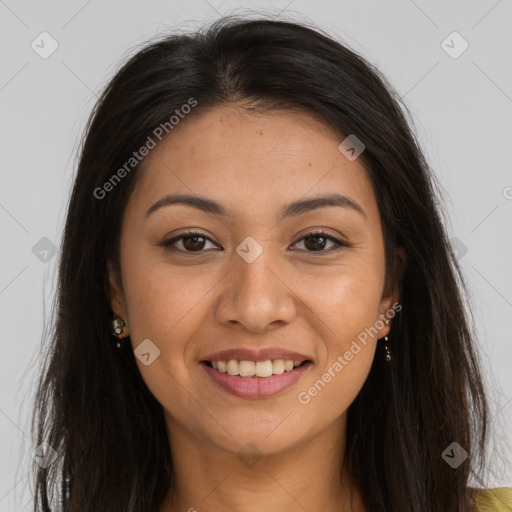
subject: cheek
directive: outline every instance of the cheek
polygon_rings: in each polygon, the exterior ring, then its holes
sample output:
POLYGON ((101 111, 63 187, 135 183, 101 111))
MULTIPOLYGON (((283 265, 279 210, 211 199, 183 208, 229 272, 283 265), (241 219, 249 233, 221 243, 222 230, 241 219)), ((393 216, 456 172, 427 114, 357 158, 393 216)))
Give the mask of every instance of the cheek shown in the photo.
POLYGON ((366 329, 374 325, 378 319, 383 279, 383 271, 379 262, 367 256, 349 258, 343 265, 337 266, 327 275, 311 277, 297 282, 304 300, 322 323, 322 332, 329 341, 329 346, 333 348, 339 346, 339 350, 343 350, 344 346, 366 329))
MULTIPOLYGON (((193 389, 190 372, 186 362, 187 348, 197 326, 193 319, 204 313, 203 309, 204 289, 192 285, 190 279, 185 279, 167 266, 154 263, 146 268, 134 266, 131 280, 127 280, 126 294, 130 297, 128 312, 131 342, 137 356, 137 346, 142 346, 143 341, 150 347, 151 361, 147 366, 138 356, 135 360, 142 377, 148 388, 162 406, 176 416, 185 418, 183 411, 187 411, 197 406, 190 393, 185 391, 193 389), (147 343, 148 338, 153 345, 147 343), (158 354, 153 359, 153 353, 158 354)), ((196 414, 200 417, 201 411, 197 409, 196 414)))
POLYGON ((333 421, 347 410, 358 394, 369 374, 375 354, 377 340, 376 333, 372 328, 378 319, 378 311, 381 276, 369 271, 363 272, 355 266, 350 269, 346 268, 335 275, 323 289, 309 289, 307 295, 308 305, 314 314, 311 321, 321 338, 317 346, 318 365, 308 380, 304 382, 297 396, 298 402, 304 406, 303 414, 312 419, 321 415, 325 424, 333 421))
POLYGON ((321 336, 321 342, 318 347, 319 366, 310 381, 319 383, 307 394, 313 397, 316 393, 323 396, 318 402, 333 400, 337 405, 333 413, 343 411, 354 399, 368 376, 374 357, 377 341, 381 285, 383 277, 379 272, 380 267, 362 258, 357 262, 339 267, 323 287, 306 286, 304 298, 313 314, 311 318, 316 330, 321 336))
POLYGON ((172 307, 172 304, 177 302, 162 283, 153 272, 142 271, 138 275, 127 287, 127 295, 129 296, 128 315, 130 323, 130 330, 132 341, 139 342, 143 339, 147 338, 154 339, 160 345, 163 334, 171 328, 174 322, 174 316, 178 314, 177 308, 172 307))
POLYGON ((194 266, 188 268, 170 265, 164 256, 158 257, 153 256, 149 257, 142 250, 132 252, 125 262, 126 266, 125 289, 128 300, 128 316, 133 340, 138 342, 146 338, 154 339, 158 344, 167 349, 168 341, 172 339, 174 347, 177 341, 188 334, 183 329, 200 308, 201 303, 211 286, 208 280, 202 277, 194 266), (182 332, 182 336, 177 336, 177 332, 182 332))
POLYGON ((316 430, 334 422, 344 414, 355 399, 367 379, 372 363, 375 351, 373 346, 369 345, 360 347, 360 351, 349 360, 342 356, 339 361, 337 357, 333 357, 325 368, 319 370, 305 387, 299 390, 297 397, 299 410, 302 410, 301 417, 304 423, 308 423, 311 430, 316 430))
POLYGON ((211 317, 211 291, 218 279, 198 273, 197 268, 172 267, 165 260, 157 259, 143 264, 142 259, 133 258, 131 267, 127 261, 126 272, 126 294, 129 298, 128 317, 132 344, 134 351, 143 340, 149 339, 160 351, 158 357, 150 366, 146 366, 137 358, 136 362, 147 385, 160 399, 175 398, 181 388, 176 382, 190 390, 190 363, 195 354, 192 341, 201 323, 211 317))

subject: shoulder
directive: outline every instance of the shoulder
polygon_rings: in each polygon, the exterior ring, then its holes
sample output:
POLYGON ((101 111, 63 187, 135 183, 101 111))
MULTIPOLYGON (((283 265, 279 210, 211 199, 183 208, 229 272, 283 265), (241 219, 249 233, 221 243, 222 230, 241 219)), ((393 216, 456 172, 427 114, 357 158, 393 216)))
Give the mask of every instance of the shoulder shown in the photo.
POLYGON ((500 488, 486 489, 471 489, 474 506, 474 512, 512 512, 512 488, 504 487, 498 487, 500 488))

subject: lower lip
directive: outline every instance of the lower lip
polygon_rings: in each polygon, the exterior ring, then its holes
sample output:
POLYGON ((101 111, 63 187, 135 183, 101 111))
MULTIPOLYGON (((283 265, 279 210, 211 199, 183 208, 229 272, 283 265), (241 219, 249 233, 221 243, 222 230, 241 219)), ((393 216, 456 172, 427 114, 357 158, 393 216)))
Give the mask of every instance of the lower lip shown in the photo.
POLYGON ((246 377, 234 376, 227 373, 223 373, 213 368, 202 362, 201 365, 211 379, 223 389, 239 397, 255 399, 271 397, 282 392, 297 382, 304 373, 313 363, 307 362, 293 370, 287 371, 281 374, 263 378, 257 377, 246 377))

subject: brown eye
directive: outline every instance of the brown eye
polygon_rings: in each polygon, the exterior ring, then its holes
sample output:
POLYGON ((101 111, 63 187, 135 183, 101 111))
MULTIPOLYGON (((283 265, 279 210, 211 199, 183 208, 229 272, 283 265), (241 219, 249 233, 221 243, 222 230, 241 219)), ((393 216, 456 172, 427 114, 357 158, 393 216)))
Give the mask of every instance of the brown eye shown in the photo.
POLYGON ((309 233, 300 239, 299 242, 303 240, 309 240, 309 242, 305 242, 304 245, 308 252, 318 252, 329 253, 340 249, 344 247, 350 247, 349 245, 326 233, 320 230, 309 233), (328 250, 324 250, 326 245, 329 241, 334 245, 328 250))
POLYGON ((170 249, 175 249, 182 252, 204 252, 203 250, 208 240, 213 244, 209 238, 202 234, 198 232, 189 232, 180 235, 169 240, 165 241, 160 245, 170 249), (175 245, 179 242, 182 248, 175 245))
MULTIPOLYGON (((170 250, 176 250, 180 252, 190 253, 194 252, 199 253, 204 252, 205 245, 209 242, 215 245, 210 238, 199 232, 188 232, 158 244, 170 250), (181 248, 177 243, 181 244, 181 248)), ((307 234, 294 244, 294 247, 303 240, 308 241, 304 243, 306 252, 331 253, 344 247, 350 247, 350 245, 322 231, 315 231, 307 234), (333 244, 328 250, 324 250, 329 242, 333 244)))

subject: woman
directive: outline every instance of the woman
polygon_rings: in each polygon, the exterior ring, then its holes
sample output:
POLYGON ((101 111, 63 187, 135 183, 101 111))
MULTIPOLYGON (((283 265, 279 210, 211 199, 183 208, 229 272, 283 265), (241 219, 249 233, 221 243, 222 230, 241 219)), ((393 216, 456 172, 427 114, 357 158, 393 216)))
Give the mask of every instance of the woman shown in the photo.
POLYGON ((34 415, 39 443, 47 443, 59 456, 36 472, 37 511, 49 511, 52 499, 66 512, 105 511, 372 511, 456 512, 509 509, 512 489, 476 491, 469 486, 469 477, 483 474, 488 430, 488 408, 465 298, 465 285, 442 224, 433 178, 396 94, 377 70, 354 52, 317 30, 286 21, 242 20, 230 16, 193 35, 171 35, 140 50, 116 73, 101 97, 88 124, 67 216, 59 270, 58 313, 34 415))

